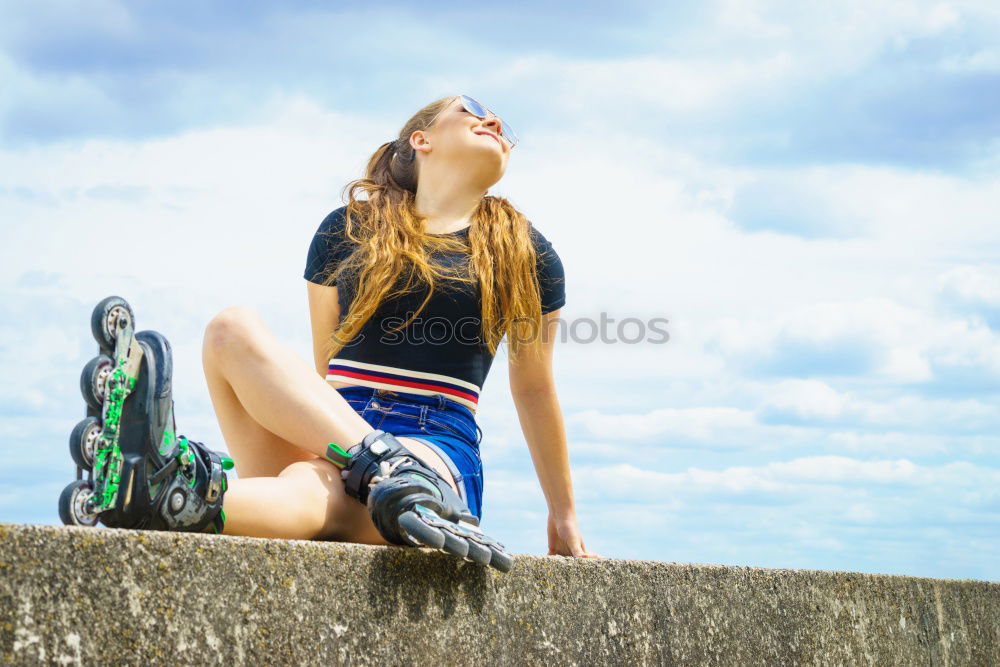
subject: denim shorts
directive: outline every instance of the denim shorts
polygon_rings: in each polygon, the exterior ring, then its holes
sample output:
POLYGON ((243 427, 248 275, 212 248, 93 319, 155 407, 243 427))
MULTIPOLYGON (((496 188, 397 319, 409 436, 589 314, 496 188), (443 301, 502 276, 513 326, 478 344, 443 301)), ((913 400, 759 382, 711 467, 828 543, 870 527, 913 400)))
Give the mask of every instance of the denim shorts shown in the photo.
POLYGON ((374 428, 388 432, 397 437, 409 437, 420 440, 438 453, 448 466, 455 480, 460 495, 475 516, 482 519, 483 473, 479 449, 482 433, 472 412, 464 406, 440 394, 422 395, 361 386, 336 388, 350 406, 374 428))

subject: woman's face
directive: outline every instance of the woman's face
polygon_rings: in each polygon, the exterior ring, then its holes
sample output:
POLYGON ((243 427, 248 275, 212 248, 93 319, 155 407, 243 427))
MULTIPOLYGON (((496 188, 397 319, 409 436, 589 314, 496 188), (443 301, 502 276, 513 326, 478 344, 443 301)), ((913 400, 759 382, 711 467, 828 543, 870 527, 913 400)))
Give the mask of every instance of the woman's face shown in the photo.
POLYGON ((427 144, 433 149, 425 154, 425 159, 441 160, 461 166, 487 178, 493 177, 491 184, 499 180, 505 171, 511 148, 501 137, 501 121, 491 114, 482 120, 465 110, 458 96, 447 107, 440 112, 431 128, 425 131, 426 144, 417 143, 418 147, 427 144))

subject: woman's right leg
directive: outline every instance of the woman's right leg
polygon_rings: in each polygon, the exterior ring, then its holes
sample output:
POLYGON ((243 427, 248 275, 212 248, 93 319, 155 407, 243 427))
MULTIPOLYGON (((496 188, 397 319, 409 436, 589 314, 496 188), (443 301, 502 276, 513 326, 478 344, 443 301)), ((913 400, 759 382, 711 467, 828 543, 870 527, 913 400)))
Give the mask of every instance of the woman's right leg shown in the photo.
MULTIPOLYGON (((274 337, 254 312, 237 306, 223 311, 207 326, 203 350, 204 371, 220 427, 240 478, 232 480, 224 500, 227 534, 282 537, 309 536, 372 544, 387 544, 374 526, 367 508, 346 494, 336 466, 321 457, 330 441, 348 449, 374 430, 313 368, 274 337), (316 516, 324 516, 325 524, 315 531, 316 516)), ((405 445, 410 446, 456 488, 446 463, 422 443, 405 438, 405 445)))
POLYGON ((203 345, 203 366, 210 395, 225 440, 240 478, 275 477, 292 463, 321 458, 329 442, 334 442, 346 449, 361 440, 372 428, 315 370, 274 337, 257 315, 246 308, 232 307, 222 311, 207 325, 203 345))

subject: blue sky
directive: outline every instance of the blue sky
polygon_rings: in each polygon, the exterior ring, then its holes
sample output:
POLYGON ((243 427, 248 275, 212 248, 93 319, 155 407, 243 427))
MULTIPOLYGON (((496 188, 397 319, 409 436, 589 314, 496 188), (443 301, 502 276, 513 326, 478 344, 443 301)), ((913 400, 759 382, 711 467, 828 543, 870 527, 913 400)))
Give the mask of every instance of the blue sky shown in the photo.
MULTIPOLYGON (((491 192, 510 198, 551 240, 567 268, 566 318, 668 318, 667 344, 561 343, 554 363, 568 434, 578 514, 588 548, 609 557, 1000 580, 1000 235, 996 234, 1000 190, 1000 14, 992 2, 835 3, 819 8, 798 3, 733 1, 701 3, 508 3, 502 6, 318 3, 6 3, 0 13, 0 340, 1 521, 56 524, 55 498, 74 474, 65 439, 84 411, 77 374, 94 352, 87 321, 94 302, 119 293, 134 304, 140 326, 164 332, 174 345, 177 412, 181 430, 224 450, 200 368, 201 335, 213 313, 236 302, 255 308, 277 335, 307 359, 312 355, 302 267, 312 233, 368 158, 417 108, 438 97, 465 91, 499 112, 522 136, 506 174, 491 192)), ((512 406, 502 351, 484 387, 480 412, 485 472, 484 527, 519 553, 544 553, 546 507, 512 406)))

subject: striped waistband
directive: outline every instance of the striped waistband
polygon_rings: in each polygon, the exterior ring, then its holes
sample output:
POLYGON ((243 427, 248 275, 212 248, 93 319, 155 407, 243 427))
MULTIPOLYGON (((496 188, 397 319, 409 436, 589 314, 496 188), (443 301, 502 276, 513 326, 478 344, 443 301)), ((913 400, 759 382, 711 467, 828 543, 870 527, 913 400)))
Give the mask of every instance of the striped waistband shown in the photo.
POLYGON ((440 394, 463 405, 475 414, 478 403, 480 388, 472 383, 448 376, 344 359, 330 359, 326 380, 353 384, 382 389, 387 389, 423 395, 431 395, 440 394))

